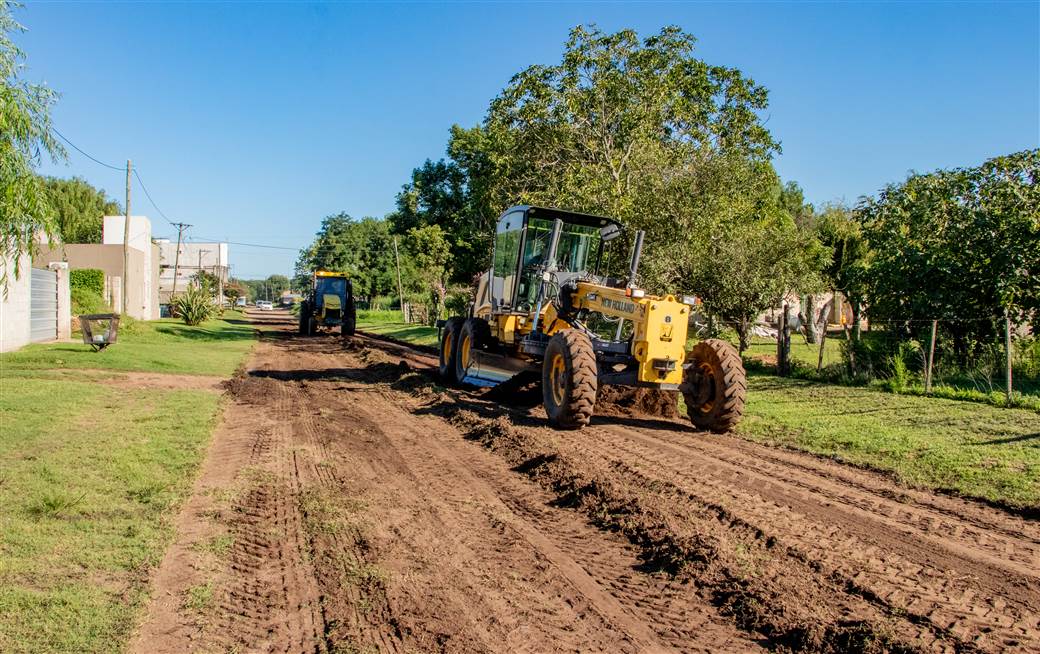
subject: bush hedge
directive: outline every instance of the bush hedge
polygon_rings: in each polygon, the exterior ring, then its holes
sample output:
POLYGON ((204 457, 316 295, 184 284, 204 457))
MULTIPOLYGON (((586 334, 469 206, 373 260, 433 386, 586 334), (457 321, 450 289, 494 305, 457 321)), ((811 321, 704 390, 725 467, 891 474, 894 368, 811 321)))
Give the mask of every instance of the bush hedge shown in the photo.
POLYGON ((93 293, 100 297, 104 296, 104 271, 97 269, 73 269, 69 273, 70 290, 74 293, 79 289, 93 293))

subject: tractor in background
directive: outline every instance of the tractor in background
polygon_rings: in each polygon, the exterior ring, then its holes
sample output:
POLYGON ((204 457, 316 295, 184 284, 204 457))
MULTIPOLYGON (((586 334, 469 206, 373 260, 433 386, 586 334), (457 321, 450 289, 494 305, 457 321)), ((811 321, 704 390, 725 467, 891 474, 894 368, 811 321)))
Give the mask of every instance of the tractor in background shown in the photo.
POLYGON ((313 337, 319 330, 334 330, 338 328, 343 336, 353 336, 356 328, 356 308, 351 281, 346 273, 332 272, 320 270, 314 272, 310 291, 300 304, 299 319, 299 334, 313 337))
POLYGON ((599 388, 607 384, 682 392, 690 420, 699 428, 720 432, 730 430, 742 417, 746 391, 745 373, 740 356, 730 343, 716 339, 703 340, 686 352, 689 317, 696 299, 649 295, 635 282, 644 234, 636 232, 627 279, 616 279, 600 274, 605 244, 623 234, 623 227, 612 219, 542 207, 516 206, 505 211, 496 224, 491 267, 478 279, 469 315, 453 317, 441 323, 439 373, 449 384, 496 385, 520 375, 541 379, 543 404, 551 425, 572 429, 584 427, 592 417, 599 388))

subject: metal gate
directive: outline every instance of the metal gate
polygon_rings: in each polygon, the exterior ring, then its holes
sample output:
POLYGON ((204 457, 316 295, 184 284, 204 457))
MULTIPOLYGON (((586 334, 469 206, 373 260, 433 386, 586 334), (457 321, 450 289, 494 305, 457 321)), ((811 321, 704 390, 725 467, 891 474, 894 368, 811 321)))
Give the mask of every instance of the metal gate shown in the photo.
POLYGON ((31 273, 30 321, 30 340, 34 342, 53 340, 57 338, 57 317, 58 309, 57 286, 57 276, 55 271, 49 270, 32 268, 31 273))

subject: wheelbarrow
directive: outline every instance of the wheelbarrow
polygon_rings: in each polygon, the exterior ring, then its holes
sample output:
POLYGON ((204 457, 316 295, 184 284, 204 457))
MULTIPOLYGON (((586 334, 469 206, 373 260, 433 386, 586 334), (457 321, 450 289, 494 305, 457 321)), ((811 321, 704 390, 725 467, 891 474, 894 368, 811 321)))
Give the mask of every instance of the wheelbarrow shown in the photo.
POLYGON ((84 343, 90 345, 94 351, 99 351, 116 342, 119 322, 119 314, 90 314, 79 316, 84 343))

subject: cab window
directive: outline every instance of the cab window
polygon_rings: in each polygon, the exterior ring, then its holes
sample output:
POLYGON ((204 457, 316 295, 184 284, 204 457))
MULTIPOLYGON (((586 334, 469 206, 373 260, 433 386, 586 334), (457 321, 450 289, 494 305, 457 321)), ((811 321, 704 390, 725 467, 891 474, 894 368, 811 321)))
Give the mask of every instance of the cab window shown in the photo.
POLYGON ((492 297, 495 304, 500 307, 507 307, 512 305, 516 283, 516 276, 520 245, 523 235, 523 212, 511 212, 500 219, 497 227, 494 248, 492 287, 492 297))

